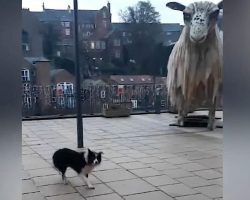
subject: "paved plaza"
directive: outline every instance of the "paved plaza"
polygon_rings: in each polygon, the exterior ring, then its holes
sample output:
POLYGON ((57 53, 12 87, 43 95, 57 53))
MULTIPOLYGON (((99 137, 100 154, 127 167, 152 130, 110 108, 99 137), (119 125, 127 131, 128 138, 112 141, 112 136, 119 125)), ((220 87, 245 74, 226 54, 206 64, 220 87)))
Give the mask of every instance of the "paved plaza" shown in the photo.
MULTIPOLYGON (((66 119, 34 121, 23 121, 23 130, 22 156, 23 164, 22 184, 23 200, 222 200, 222 173, 223 129, 217 129, 211 133, 204 128, 180 128, 168 126, 176 119, 174 114, 152 114, 136 115, 126 118, 114 118, 110 119, 99 117, 84 118, 84 140, 85 146, 97 151, 100 150, 104 152, 102 164, 90 175, 90 179, 95 187, 95 190, 89 190, 79 177, 72 170, 68 170, 66 175, 69 181, 68 185, 62 184, 61 177, 53 167, 51 157, 55 150, 64 147, 76 149, 76 119, 66 119)), ((217 116, 221 117, 223 112, 217 112, 217 116)))

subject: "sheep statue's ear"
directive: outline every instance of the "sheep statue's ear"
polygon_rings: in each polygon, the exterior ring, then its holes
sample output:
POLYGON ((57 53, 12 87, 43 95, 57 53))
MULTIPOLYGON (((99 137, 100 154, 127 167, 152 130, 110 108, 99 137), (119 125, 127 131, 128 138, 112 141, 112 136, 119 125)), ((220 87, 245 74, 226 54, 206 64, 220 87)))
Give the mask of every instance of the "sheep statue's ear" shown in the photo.
POLYGON ((222 1, 217 4, 217 5, 219 9, 223 9, 223 1, 222 1))
POLYGON ((182 11, 187 7, 182 4, 177 2, 170 2, 166 4, 166 7, 170 8, 170 9, 182 11))

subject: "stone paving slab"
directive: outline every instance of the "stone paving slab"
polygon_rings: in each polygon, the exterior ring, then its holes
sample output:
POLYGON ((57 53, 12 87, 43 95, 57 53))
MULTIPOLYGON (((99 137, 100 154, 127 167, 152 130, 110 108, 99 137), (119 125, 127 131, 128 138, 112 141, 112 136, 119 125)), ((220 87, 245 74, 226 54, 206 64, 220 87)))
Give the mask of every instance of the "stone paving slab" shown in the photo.
POLYGON ((141 193, 148 192, 152 191, 157 190, 157 189, 148 183, 140 179, 130 179, 132 180, 127 180, 114 182, 108 183, 108 186, 112 188, 115 191, 122 196, 127 195, 129 195, 141 193))
MULTIPOLYGON (((175 119, 173 114, 149 114, 147 115, 135 115, 128 118, 117 118, 109 119, 100 117, 83 119, 84 129, 84 140, 85 146, 97 151, 99 150, 104 152, 102 165, 95 169, 89 177, 96 190, 89 190, 83 181, 73 170, 69 169, 66 174, 69 181, 68 185, 64 185, 59 174, 52 165, 52 154, 59 148, 65 147, 77 150, 76 146, 76 119, 66 119, 35 121, 23 121, 23 140, 22 151, 23 168, 22 172, 23 190, 23 200, 62 200, 66 199, 79 200, 150 200, 154 199, 161 200, 222 200, 223 170, 222 156, 223 150, 222 142, 223 138, 222 128, 209 133, 206 128, 184 128, 170 127, 169 124, 175 119)), ((223 115, 219 111, 218 116, 223 115)))
MULTIPOLYGON (((73 194, 67 194, 55 196, 45 198, 48 200, 85 200, 80 194, 76 193, 71 193, 73 194)), ((34 200, 36 200, 35 198, 34 200)))
POLYGON ((117 194, 113 193, 111 194, 102 195, 98 196, 92 197, 87 198, 87 200, 122 200, 124 199, 117 194))
POLYGON ((173 200, 173 198, 172 198, 161 191, 153 191, 155 192, 150 192, 139 194, 127 196, 126 195, 125 200, 173 200))

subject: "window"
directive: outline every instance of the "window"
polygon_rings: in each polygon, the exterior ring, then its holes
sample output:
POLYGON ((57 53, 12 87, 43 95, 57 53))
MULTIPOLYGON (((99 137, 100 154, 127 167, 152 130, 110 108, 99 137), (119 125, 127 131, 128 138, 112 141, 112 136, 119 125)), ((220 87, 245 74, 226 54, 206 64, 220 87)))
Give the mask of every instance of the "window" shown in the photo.
POLYGON ((66 28, 68 29, 65 29, 65 35, 69 36, 70 34, 70 29, 66 28))
POLYGON ((29 51, 30 49, 28 44, 27 43, 23 43, 22 46, 23 51, 29 51))
POLYGON ((115 58, 120 58, 121 54, 120 56, 120 51, 115 51, 115 58))
POLYGON ((91 35, 92 34, 88 31, 83 33, 83 37, 87 37, 91 35))
POLYGON ((122 36, 125 37, 126 37, 127 33, 126 35, 126 32, 122 32, 122 36))
POLYGON ((88 42, 87 41, 83 41, 83 45, 86 49, 88 46, 88 42))
POLYGON ((171 33, 173 32, 166 32, 166 36, 167 34, 168 36, 173 34, 171 33))
POLYGON ((70 27, 70 22, 66 22, 64 23, 65 27, 70 27))
POLYGON ((91 27, 93 30, 94 26, 93 24, 86 24, 86 28, 90 29, 91 27))
POLYGON ((101 48, 100 41, 96 41, 96 49, 100 49, 101 48))
POLYGON ((114 39, 114 46, 120 46, 120 40, 118 39, 114 39))
POLYGON ((57 56, 60 57, 61 56, 61 52, 59 51, 57 51, 57 56))
POLYGON ((106 29, 108 26, 108 22, 107 21, 103 21, 103 24, 106 29))
POLYGON ((132 43, 132 40, 128 39, 127 38, 127 43, 130 44, 132 43))
POLYGON ((23 69, 22 72, 22 81, 30 81, 30 74, 28 69, 23 69))
POLYGON ((30 85, 28 83, 24 83, 23 86, 23 90, 26 91, 30 91, 30 85))
POLYGON ((107 15, 105 11, 103 11, 102 14, 103 14, 103 18, 107 18, 107 15))
POLYGON ((106 49, 106 44, 103 40, 101 43, 101 49, 106 49))
POLYGON ((70 27, 70 22, 61 22, 61 25, 64 27, 68 27, 66 28, 70 27))
POLYGON ((90 44, 91 49, 95 49, 95 42, 93 41, 91 41, 91 46, 90 44))
POLYGON ((22 33, 22 43, 29 43, 29 36, 28 32, 27 32, 23 30, 22 33))

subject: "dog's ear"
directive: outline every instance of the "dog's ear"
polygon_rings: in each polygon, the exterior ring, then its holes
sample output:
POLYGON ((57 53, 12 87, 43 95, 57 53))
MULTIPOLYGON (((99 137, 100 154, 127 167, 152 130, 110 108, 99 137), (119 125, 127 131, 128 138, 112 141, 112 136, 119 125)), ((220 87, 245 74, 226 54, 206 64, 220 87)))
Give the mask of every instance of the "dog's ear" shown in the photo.
POLYGON ((104 154, 102 151, 97 154, 101 154, 100 155, 104 154))

